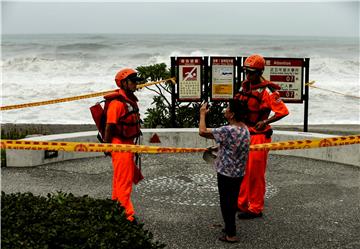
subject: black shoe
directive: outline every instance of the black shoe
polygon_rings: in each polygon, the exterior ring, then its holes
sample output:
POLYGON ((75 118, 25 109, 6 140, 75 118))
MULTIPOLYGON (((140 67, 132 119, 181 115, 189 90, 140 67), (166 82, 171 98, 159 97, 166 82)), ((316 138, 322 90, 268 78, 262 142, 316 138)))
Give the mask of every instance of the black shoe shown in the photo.
POLYGON ((230 237, 226 235, 222 235, 224 236, 219 237, 219 240, 223 242, 232 243, 239 243, 239 240, 236 236, 230 237))
POLYGON ((238 218, 241 219, 251 219, 258 218, 263 216, 262 212, 258 213, 258 214, 250 212, 241 212, 238 214, 238 218))
POLYGON ((136 218, 134 218, 134 221, 133 219, 132 224, 137 225, 139 224, 136 218))

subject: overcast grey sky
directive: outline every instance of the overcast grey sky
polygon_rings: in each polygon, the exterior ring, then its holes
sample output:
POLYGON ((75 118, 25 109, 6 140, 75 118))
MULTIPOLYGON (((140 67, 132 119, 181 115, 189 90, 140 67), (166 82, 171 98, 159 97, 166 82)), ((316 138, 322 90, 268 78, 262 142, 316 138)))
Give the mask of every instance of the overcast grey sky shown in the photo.
POLYGON ((143 2, 126 3, 122 2, 80 2, 76 3, 68 2, 53 3, 49 2, 10 2, 2 2, 2 34, 57 33, 150 33, 191 34, 239 34, 262 35, 294 35, 325 36, 359 36, 359 2, 264 2, 230 2, 226 3, 216 2, 159 2, 155 3, 143 2))

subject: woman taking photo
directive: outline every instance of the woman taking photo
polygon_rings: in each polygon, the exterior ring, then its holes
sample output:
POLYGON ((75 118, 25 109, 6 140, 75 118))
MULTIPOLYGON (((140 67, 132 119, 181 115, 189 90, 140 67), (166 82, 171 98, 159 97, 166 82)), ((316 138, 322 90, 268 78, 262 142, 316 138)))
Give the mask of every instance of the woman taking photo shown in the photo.
POLYGON ((240 241, 236 236, 236 230, 235 217, 237 209, 237 203, 241 182, 245 173, 245 168, 248 157, 250 140, 250 134, 246 126, 243 121, 246 117, 246 109, 239 100, 231 99, 228 106, 225 110, 224 116, 228 122, 228 125, 212 129, 206 127, 205 117, 208 112, 207 103, 203 104, 200 109, 200 114, 199 135, 209 139, 214 139, 219 146, 217 157, 215 160, 215 169, 217 173, 218 185, 220 200, 221 211, 225 226, 223 230, 225 234, 218 239, 225 242, 234 243, 240 241))

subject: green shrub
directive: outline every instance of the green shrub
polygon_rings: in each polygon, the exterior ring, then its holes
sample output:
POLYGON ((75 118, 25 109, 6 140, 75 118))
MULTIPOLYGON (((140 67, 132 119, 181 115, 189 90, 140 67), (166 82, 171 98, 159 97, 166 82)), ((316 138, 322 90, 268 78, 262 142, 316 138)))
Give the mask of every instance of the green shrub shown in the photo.
MULTIPOLYGON (((24 138, 29 135, 34 134, 41 134, 45 135, 46 133, 44 130, 36 128, 21 128, 14 125, 14 126, 8 129, 1 128, 1 139, 10 139, 15 140, 24 138)), ((1 149, 1 167, 6 167, 6 151, 5 149, 1 149)))
POLYGON ((94 199, 87 196, 77 197, 73 195, 60 192, 46 197, 35 196, 31 193, 26 193, 6 194, 2 191, 1 196, 1 248, 102 248, 106 249, 117 248, 162 248, 166 246, 157 242, 152 242, 153 238, 151 233, 143 229, 143 224, 136 225, 130 222, 125 218, 124 209, 115 201, 108 199, 104 200, 94 199))
POLYGON ((7 129, 2 128, 1 131, 1 139, 15 139, 13 140, 25 138, 27 136, 33 134, 41 134, 45 135, 46 133, 43 129, 35 128, 30 128, 32 127, 26 128, 21 128, 21 126, 18 126, 14 125, 14 126, 7 129))
POLYGON ((6 167, 6 150, 5 149, 1 149, 1 156, 0 154, 1 158, 1 167, 6 167))
MULTIPOLYGON (((171 113, 171 98, 169 98, 165 95, 171 96, 171 83, 166 83, 164 84, 156 85, 156 89, 148 88, 150 90, 158 94, 153 97, 152 107, 148 108, 145 113, 144 124, 145 128, 154 128, 158 127, 167 128, 172 128, 171 113)), ((189 128, 198 127, 199 121, 199 110, 200 106, 199 103, 185 103, 175 102, 175 121, 178 128, 189 128)), ((147 66, 141 66, 136 68, 140 76, 151 81, 158 81, 164 79, 170 78, 170 72, 166 67, 166 63, 164 63, 147 66)), ((222 113, 225 103, 213 103, 210 108, 210 112, 206 120, 208 127, 217 127, 225 124, 226 121, 222 113)))

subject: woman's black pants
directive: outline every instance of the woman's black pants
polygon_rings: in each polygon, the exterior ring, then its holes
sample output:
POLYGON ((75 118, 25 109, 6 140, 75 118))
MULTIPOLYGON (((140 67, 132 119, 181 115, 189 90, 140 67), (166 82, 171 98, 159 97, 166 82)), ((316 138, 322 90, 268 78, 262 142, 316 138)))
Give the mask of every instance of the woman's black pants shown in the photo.
POLYGON ((218 187, 220 199, 220 205, 223 218, 225 225, 225 231, 226 235, 231 236, 236 236, 236 225, 235 220, 237 209, 237 202, 240 189, 241 182, 244 177, 229 177, 222 175, 218 173, 217 175, 218 183, 218 187))

